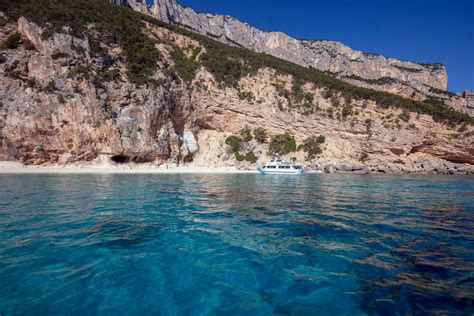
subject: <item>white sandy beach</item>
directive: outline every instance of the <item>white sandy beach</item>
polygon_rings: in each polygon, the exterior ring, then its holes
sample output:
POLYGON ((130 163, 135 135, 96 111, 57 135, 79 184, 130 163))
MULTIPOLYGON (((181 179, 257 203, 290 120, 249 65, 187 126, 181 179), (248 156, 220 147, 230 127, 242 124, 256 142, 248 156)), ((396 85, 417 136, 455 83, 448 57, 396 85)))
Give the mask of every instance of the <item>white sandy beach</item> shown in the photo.
POLYGON ((255 170, 238 170, 232 167, 202 167, 190 165, 186 166, 163 165, 159 167, 152 165, 147 165, 125 164, 121 165, 101 164, 66 165, 52 165, 44 166, 24 165, 18 162, 8 162, 0 162, 0 174, 44 174, 48 173, 77 174, 171 174, 198 173, 202 174, 209 173, 259 173, 255 170))

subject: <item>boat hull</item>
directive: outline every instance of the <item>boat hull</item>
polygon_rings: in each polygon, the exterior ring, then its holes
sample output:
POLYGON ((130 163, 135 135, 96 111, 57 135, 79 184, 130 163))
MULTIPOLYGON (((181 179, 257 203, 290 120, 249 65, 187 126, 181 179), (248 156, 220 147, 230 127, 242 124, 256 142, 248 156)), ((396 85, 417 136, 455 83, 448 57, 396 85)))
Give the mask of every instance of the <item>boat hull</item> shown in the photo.
POLYGON ((261 168, 258 168, 258 170, 261 174, 276 175, 300 175, 304 174, 304 170, 302 169, 291 169, 273 170, 265 170, 261 168))

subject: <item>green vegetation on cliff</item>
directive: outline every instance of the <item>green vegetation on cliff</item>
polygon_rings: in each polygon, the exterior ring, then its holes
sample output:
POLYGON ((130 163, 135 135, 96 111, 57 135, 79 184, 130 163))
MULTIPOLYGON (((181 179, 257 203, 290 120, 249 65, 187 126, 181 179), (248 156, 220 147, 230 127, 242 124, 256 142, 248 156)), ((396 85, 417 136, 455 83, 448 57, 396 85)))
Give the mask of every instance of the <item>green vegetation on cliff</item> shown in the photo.
MULTIPOLYGON (((269 154, 281 154, 283 155, 302 150, 307 153, 307 160, 309 161, 314 159, 322 153, 321 145, 325 143, 326 139, 324 135, 315 136, 311 136, 305 139, 302 144, 298 145, 293 135, 289 133, 273 135, 269 144, 269 154)), ((239 136, 235 135, 232 135, 226 138, 225 142, 228 147, 229 152, 234 154, 237 161, 246 161, 254 163, 258 160, 258 158, 250 148, 249 144, 253 139, 250 127, 245 127, 239 132, 239 136), (241 151, 245 152, 245 148, 247 150, 246 154, 241 154, 241 151)), ((255 141, 258 143, 264 143, 268 137, 265 130, 261 128, 254 129, 255 141)))
POLYGON ((241 145, 242 139, 237 136, 233 135, 232 135, 228 137, 227 137, 225 141, 226 145, 228 145, 230 149, 231 152, 235 154, 236 153, 238 153, 241 149, 241 145))
POLYGON ((266 143, 268 138, 268 136, 266 130, 260 127, 259 128, 255 128, 254 131, 253 130, 255 140, 260 143, 266 143))
POLYGON ((181 48, 177 45, 173 45, 173 49, 171 55, 172 58, 175 63, 174 69, 178 74, 185 82, 189 83, 195 78, 198 68, 196 62, 192 58, 188 58, 181 48))
POLYGON ((237 161, 247 161, 253 163, 257 162, 258 158, 252 150, 247 149, 245 156, 239 152, 249 146, 247 144, 253 140, 252 131, 248 126, 242 129, 239 133, 240 136, 232 135, 226 138, 225 142, 229 147, 229 151, 234 154, 237 161))
POLYGON ((79 38, 88 36, 94 55, 103 55, 108 53, 100 48, 99 42, 104 42, 109 44, 118 43, 122 49, 126 60, 127 74, 129 80, 138 85, 152 82, 151 77, 156 71, 159 52, 153 40, 143 33, 144 24, 141 15, 125 7, 114 5, 105 0, 19 0, 9 1, 1 0, 0 5, 0 10, 4 12, 12 19, 16 20, 22 16, 44 28, 43 37, 47 38, 56 32, 65 32, 64 27, 68 27, 71 34, 79 38))
POLYGON ((325 135, 321 135, 317 137, 315 136, 311 136, 307 138, 304 140, 302 145, 300 145, 303 150, 307 153, 307 161, 312 160, 316 158, 316 156, 321 154, 322 153, 322 149, 320 147, 321 144, 325 143, 325 135))
POLYGON ((297 151, 297 147, 296 142, 294 136, 288 133, 283 133, 285 134, 276 135, 272 138, 269 147, 271 153, 287 154, 291 152, 297 151))
MULTIPOLYGON (((271 68, 282 74, 292 75, 297 84, 288 96, 297 100, 310 100, 312 96, 303 94, 300 88, 302 84, 309 82, 332 93, 339 93, 344 99, 371 100, 383 108, 394 107, 413 112, 431 115, 436 121, 474 124, 474 118, 454 110, 446 105, 435 102, 419 102, 392 94, 354 86, 334 78, 322 72, 297 65, 263 53, 256 53, 247 49, 229 46, 174 25, 167 24, 127 8, 111 4, 106 0, 19 0, 11 1, 1 0, 0 9, 13 19, 23 16, 45 28, 44 36, 48 37, 55 32, 65 32, 64 26, 70 27, 72 34, 81 38, 85 35, 100 42, 111 43, 118 43, 122 48, 126 63, 128 79, 136 84, 153 83, 152 75, 156 72, 159 52, 155 45, 155 41, 143 32, 144 21, 158 26, 167 28, 196 40, 205 47, 206 52, 194 66, 188 63, 177 50, 173 59, 182 61, 183 69, 176 69, 185 82, 193 78, 194 70, 203 65, 215 78, 223 86, 237 87, 238 81, 244 76, 255 73, 262 68, 271 68)), ((96 55, 104 54, 99 45, 92 45, 96 55)))
POLYGON ((245 142, 249 142, 253 139, 252 130, 248 127, 247 126, 240 131, 240 135, 243 141, 245 142))

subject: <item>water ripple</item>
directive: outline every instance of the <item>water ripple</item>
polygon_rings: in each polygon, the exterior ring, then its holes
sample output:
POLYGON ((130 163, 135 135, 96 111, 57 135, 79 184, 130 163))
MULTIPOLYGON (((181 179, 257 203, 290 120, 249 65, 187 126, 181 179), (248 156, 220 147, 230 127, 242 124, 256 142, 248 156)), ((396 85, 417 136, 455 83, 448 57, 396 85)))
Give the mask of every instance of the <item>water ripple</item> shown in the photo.
POLYGON ((410 177, 347 175, 310 175, 302 177, 270 177, 252 175, 0 175, 0 314, 12 315, 45 314, 147 314, 173 315, 196 314, 266 315, 271 314, 347 314, 399 315, 404 314, 473 314, 474 310, 474 204, 472 196, 474 177, 410 177))

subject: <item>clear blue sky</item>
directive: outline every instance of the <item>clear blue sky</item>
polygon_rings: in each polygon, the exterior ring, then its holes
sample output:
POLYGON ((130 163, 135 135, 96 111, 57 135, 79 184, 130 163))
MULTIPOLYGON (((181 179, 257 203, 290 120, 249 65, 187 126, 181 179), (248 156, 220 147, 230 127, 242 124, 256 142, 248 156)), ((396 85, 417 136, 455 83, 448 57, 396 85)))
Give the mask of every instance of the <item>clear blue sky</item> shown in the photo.
POLYGON ((260 29, 281 31, 297 38, 338 40, 355 49, 389 56, 404 60, 427 62, 439 62, 446 65, 448 73, 448 89, 457 92, 467 88, 474 91, 474 0, 318 0, 177 0, 183 5, 191 7, 201 12, 231 15, 260 29))

